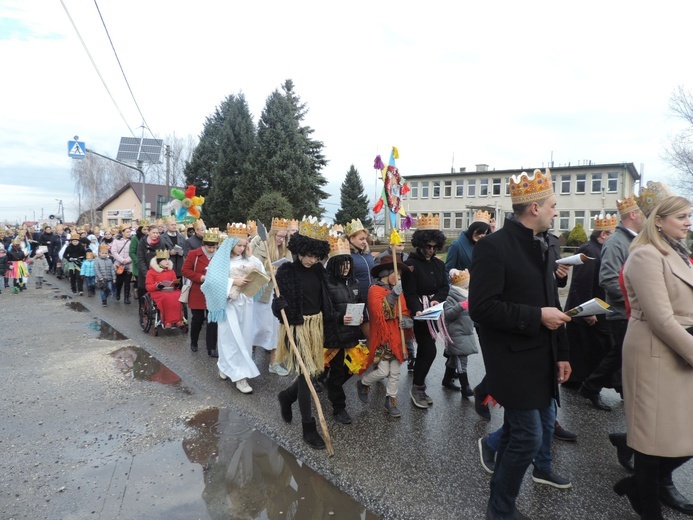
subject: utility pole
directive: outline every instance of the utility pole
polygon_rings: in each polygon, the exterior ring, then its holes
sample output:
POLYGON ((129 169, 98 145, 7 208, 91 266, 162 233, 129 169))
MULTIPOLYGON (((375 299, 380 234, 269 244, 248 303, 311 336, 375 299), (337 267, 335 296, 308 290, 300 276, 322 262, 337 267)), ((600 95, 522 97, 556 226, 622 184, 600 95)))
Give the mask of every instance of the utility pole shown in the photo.
POLYGON ((166 156, 166 192, 165 190, 166 203, 170 202, 169 201, 170 185, 170 164, 171 150, 169 145, 166 145, 165 158, 166 156))

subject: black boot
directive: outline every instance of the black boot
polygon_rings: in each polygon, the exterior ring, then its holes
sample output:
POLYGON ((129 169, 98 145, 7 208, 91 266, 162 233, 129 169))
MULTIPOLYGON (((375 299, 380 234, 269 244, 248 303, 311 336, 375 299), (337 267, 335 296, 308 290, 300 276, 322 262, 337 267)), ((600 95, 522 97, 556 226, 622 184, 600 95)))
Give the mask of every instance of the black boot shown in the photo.
POLYGON ((693 515, 693 504, 682 495, 677 489, 674 484, 670 473, 668 476, 664 476, 660 478, 659 497, 660 501, 671 508, 688 515, 693 515))
POLYGON ((637 491, 636 482, 634 477, 627 477, 616 483, 613 488, 616 493, 620 496, 626 495, 634 511, 640 515, 642 512, 642 506, 637 491))
POLYGON ((124 304, 130 304, 130 284, 126 282, 123 286, 124 296, 124 304))
MULTIPOLYGON (((278 398, 280 405, 280 409, 281 415, 284 421, 291 424, 292 418, 292 406, 293 402, 291 398, 286 390, 279 392, 278 398)), ((305 431, 305 425, 304 427, 304 433, 305 431)))
POLYGON ((460 391, 460 387, 454 383, 454 378, 456 374, 455 369, 446 366, 444 376, 442 382, 442 386, 446 388, 451 390, 460 391))
POLYGON ((459 379, 461 387, 461 392, 464 397, 469 397, 473 396, 473 391, 469 385, 468 374, 465 372, 459 374, 459 379))
POLYGON ((316 423, 314 418, 311 418, 309 422, 303 422, 303 439, 311 448, 316 449, 325 449, 326 446, 324 441, 316 429, 316 423))
POLYGON ((633 455, 633 451, 627 444, 627 440, 626 433, 609 433, 609 439, 611 443, 617 450, 617 457, 619 462, 629 473, 633 473, 634 469, 632 463, 633 455))

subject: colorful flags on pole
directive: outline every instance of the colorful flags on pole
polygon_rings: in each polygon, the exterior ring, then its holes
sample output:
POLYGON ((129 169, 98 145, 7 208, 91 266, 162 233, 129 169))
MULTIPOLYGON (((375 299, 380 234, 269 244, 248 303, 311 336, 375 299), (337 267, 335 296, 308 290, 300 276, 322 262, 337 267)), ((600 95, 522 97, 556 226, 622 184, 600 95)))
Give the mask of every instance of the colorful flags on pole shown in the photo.
POLYGON ((374 207, 374 212, 379 214, 386 202, 390 217, 392 229, 396 229, 396 216, 399 214, 406 218, 406 213, 403 208, 401 202, 401 197, 410 191, 408 186, 400 174, 395 162, 399 157, 398 149, 393 146, 387 167, 384 165, 379 155, 375 158, 374 167, 380 170, 384 185, 381 197, 374 207))

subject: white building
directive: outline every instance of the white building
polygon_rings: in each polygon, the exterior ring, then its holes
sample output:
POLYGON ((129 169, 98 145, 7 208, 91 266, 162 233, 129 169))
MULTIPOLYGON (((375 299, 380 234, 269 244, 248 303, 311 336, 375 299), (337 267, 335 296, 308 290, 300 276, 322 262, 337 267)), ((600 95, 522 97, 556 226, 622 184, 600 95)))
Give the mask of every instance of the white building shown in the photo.
MULTIPOLYGON (((469 226, 474 212, 479 209, 488 210, 496 219, 498 228, 502 226, 506 214, 512 211, 509 189, 509 177, 525 172, 531 174, 535 168, 525 168, 513 170, 489 170, 486 164, 478 164, 475 172, 468 172, 462 167, 459 172, 441 174, 407 175, 406 180, 411 189, 403 201, 405 210, 415 218, 422 214, 440 213, 441 229, 448 236, 456 236, 469 226)), ((641 179, 632 162, 612 164, 588 164, 576 166, 562 166, 550 168, 556 194, 559 216, 555 219, 553 232, 557 234, 571 230, 577 223, 581 223, 589 236, 592 229, 594 217, 602 213, 617 213, 616 201, 635 193, 635 184, 641 179)))

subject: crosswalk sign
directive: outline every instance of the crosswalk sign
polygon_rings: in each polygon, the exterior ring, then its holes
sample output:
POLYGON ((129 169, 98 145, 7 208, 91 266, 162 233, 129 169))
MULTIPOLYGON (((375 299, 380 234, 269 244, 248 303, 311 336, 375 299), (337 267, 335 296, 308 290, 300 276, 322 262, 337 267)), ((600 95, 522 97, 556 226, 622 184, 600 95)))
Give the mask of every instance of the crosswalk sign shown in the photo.
POLYGON ((86 158, 86 147, 84 142, 78 141, 68 141, 68 155, 73 158, 86 158))

